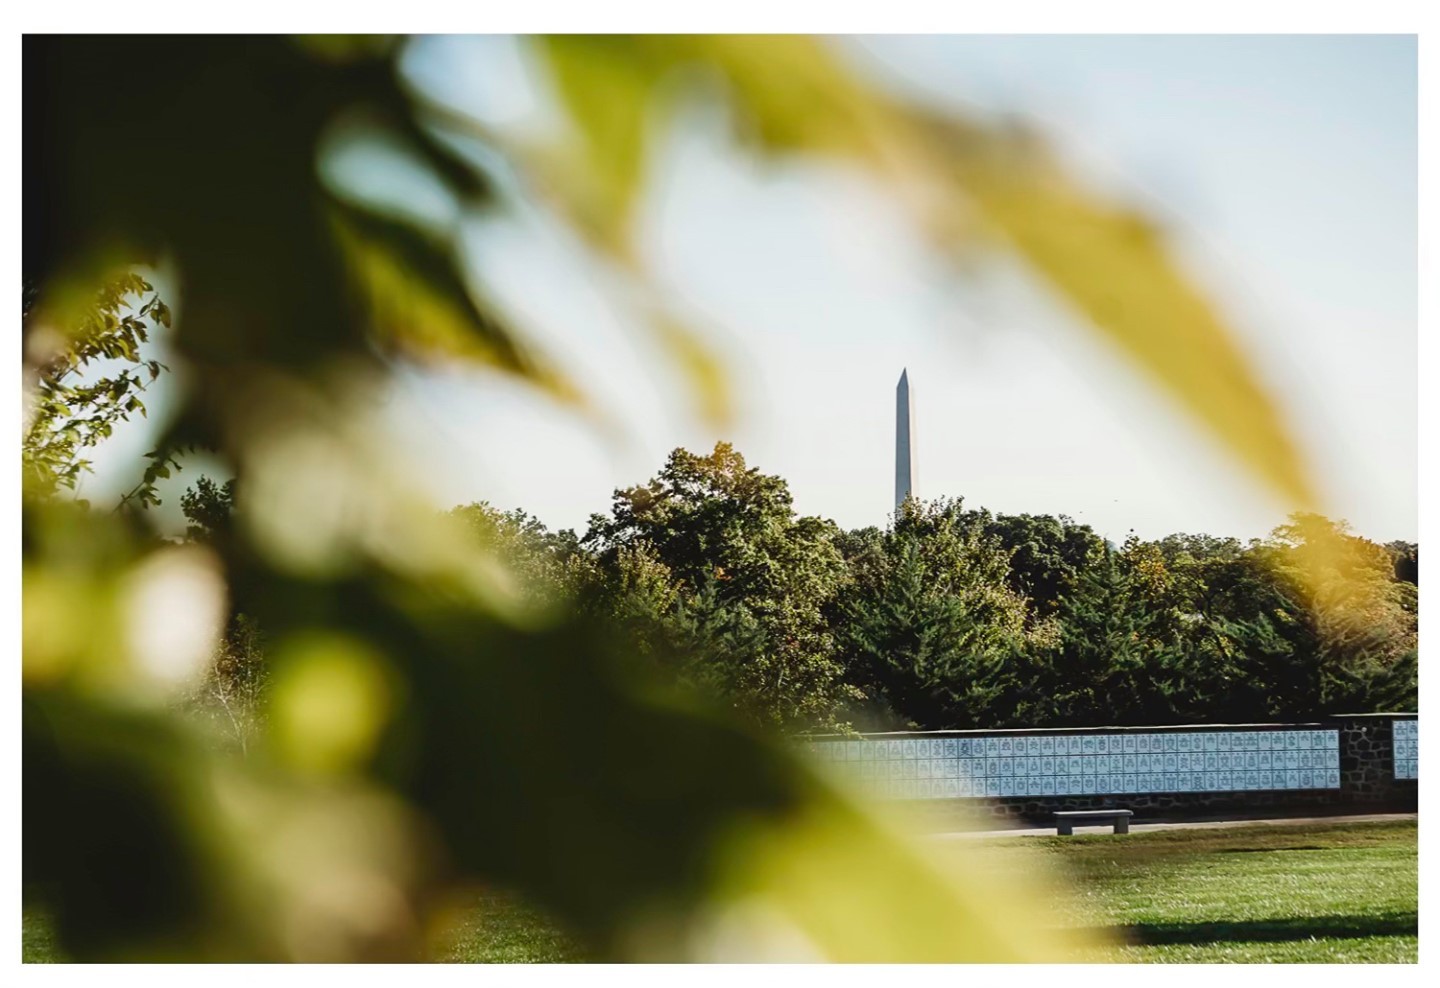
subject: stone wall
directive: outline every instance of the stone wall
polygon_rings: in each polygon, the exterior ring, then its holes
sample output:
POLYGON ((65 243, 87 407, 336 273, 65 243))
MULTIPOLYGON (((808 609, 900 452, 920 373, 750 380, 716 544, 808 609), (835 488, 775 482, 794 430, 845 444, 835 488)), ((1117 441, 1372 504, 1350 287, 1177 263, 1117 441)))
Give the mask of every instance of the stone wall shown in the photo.
MULTIPOLYGON (((1087 735, 1124 738, 1128 735, 1205 734, 1220 732, 1267 735, 1278 745, 1278 736, 1295 731, 1324 731, 1327 739, 1339 738, 1339 780, 1329 773, 1322 788, 1318 771, 1315 788, 1254 789, 1221 791, 1176 791, 1100 792, 1085 794, 972 797, 902 800, 928 812, 942 814, 957 807, 987 812, 998 818, 1049 821, 1057 810, 1128 808, 1135 812, 1137 820, 1162 817, 1201 816, 1220 813, 1338 809, 1347 808, 1413 810, 1417 804, 1417 779, 1398 777, 1393 724, 1397 721, 1416 721, 1414 713, 1337 715, 1317 724, 1217 725, 1166 727, 1125 727, 1049 730, 906 732, 864 735, 866 741, 967 739, 972 746, 982 739, 1001 738, 1013 745, 1039 737, 1087 735)), ((1415 744, 1406 736, 1402 773, 1415 771, 1415 744)), ((807 738, 812 747, 842 738, 832 736, 807 738)))
POLYGON ((1359 804, 1403 804, 1416 805, 1418 798, 1418 780, 1414 778, 1400 778, 1396 768, 1394 727, 1397 722, 1414 722, 1418 719, 1412 714, 1342 714, 1333 718, 1340 731, 1341 787, 1347 802, 1359 804))

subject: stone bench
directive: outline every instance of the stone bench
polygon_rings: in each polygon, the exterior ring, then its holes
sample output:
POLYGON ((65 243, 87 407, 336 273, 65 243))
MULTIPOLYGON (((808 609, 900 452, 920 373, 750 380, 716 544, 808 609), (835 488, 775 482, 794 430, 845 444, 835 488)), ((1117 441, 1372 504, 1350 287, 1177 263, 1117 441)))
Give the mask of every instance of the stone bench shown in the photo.
POLYGON ((1077 821, 1094 820, 1098 822, 1113 821, 1115 834, 1124 834, 1129 832, 1129 824, 1133 811, 1126 809, 1094 809, 1096 810, 1058 811, 1055 815, 1058 835, 1073 835, 1073 828, 1077 821))

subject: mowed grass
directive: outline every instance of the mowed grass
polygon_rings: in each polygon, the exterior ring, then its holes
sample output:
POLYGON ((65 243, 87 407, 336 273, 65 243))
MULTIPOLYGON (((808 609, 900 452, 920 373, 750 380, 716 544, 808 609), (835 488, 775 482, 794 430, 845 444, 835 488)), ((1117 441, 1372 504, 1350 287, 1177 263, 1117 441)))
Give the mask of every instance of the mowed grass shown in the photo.
POLYGON ((485 891, 470 895, 471 904, 454 912, 453 917, 433 943, 431 956, 440 963, 568 963, 585 961, 584 952, 575 940, 559 930, 540 913, 513 895, 495 891, 485 891))
MULTIPOLYGON (((1418 831, 1414 821, 1399 822, 1189 829, 1124 835, 1006 838, 992 842, 999 851, 1043 856, 1070 880, 1070 920, 1077 925, 1102 927, 1124 945, 1089 954, 1084 960, 1176 963, 1263 962, 1415 963, 1418 955, 1418 831)), ((557 963, 586 960, 578 943, 512 895, 478 891, 456 912, 435 943, 434 957, 440 962, 557 963)), ((22 955, 28 963, 61 960, 42 914, 25 912, 22 955)))
POLYGON ((1263 826, 1174 830, 1140 834, 1031 838, 1025 840, 1054 859, 1074 887, 1076 922, 1109 927, 1126 945, 1092 959, 1192 963, 1233 962, 1415 962, 1418 955, 1418 830, 1414 821, 1306 826, 1263 826))
POLYGON ((22 913, 22 963, 57 963, 65 960, 55 943, 52 925, 45 913, 37 909, 26 907, 22 913))

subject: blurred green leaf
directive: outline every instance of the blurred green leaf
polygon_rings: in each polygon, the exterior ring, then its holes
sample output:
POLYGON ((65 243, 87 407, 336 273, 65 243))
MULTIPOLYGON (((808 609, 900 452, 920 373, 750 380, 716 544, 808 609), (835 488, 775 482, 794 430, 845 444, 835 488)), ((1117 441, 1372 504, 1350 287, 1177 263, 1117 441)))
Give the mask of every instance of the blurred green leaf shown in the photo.
POLYGON ((337 203, 336 208, 337 238, 352 269, 356 294, 364 298, 376 339, 398 351, 420 360, 464 360, 484 364, 525 379, 545 389, 553 397, 568 403, 580 402, 579 390, 556 370, 542 365, 497 318, 476 304, 470 288, 457 269, 452 248, 414 225, 337 203))
MULTIPOLYGON (((607 958, 750 958, 771 949, 848 960, 1050 959, 1053 943, 1023 916, 1007 881, 955 874, 850 805, 782 745, 638 677, 607 633, 578 617, 510 606, 479 558, 433 525, 423 498, 355 408, 392 369, 378 349, 436 359, 477 359, 567 397, 574 393, 478 301, 455 243, 336 197, 321 181, 319 159, 336 121, 363 119, 389 128, 464 210, 492 194, 484 171, 440 136, 432 113, 396 79, 394 44, 327 39, 30 36, 25 39, 25 213, 26 339, 89 305, 96 274, 163 255, 173 260, 181 309, 170 343, 191 381, 133 499, 149 505, 182 448, 212 449, 252 500, 232 532, 205 551, 222 555, 226 593, 290 654, 290 672, 277 676, 267 730, 243 759, 210 750, 126 664, 127 574, 161 547, 134 512, 65 516, 49 498, 26 499, 25 854, 27 894, 52 902, 64 947, 74 956, 334 960, 414 956, 427 907, 477 878, 518 886, 607 958), (95 154, 129 146, 139 114, 181 135, 162 155, 95 154)), ((985 129, 940 124, 877 93, 811 38, 554 38, 542 44, 576 131, 559 149, 510 149, 590 244, 597 269, 620 271, 633 308, 668 347, 712 417, 727 409, 719 366, 698 334, 683 329, 634 250, 634 218, 647 183, 646 164, 686 71, 723 82, 742 128, 765 152, 836 156, 871 170, 945 251, 977 208, 1047 279, 1156 374, 1222 438, 1287 494, 1305 493, 1286 439, 1223 331, 1147 233, 985 129), (1167 336, 1180 338, 1186 365, 1164 354, 1167 336), (1236 422, 1260 433, 1243 447, 1236 422)), ((114 351, 137 359, 129 336, 114 351)))
POLYGON ((1315 494, 1307 469, 1275 402, 1216 309, 1192 283, 1167 250, 1163 236, 1147 218, 1091 196, 1042 153, 993 140, 980 141, 943 121, 932 120, 927 127, 949 151, 949 166, 979 209, 1040 275, 1098 331, 1189 412, 1247 471, 1293 507, 1314 504, 1315 494))
POLYGON ((565 192, 572 215, 584 231, 616 255, 627 257, 632 247, 630 224, 645 178, 646 158, 653 148, 651 117, 661 111, 652 101, 663 65, 652 64, 628 37, 563 35, 548 37, 542 41, 558 92, 566 107, 568 123, 577 131, 583 154, 555 159, 556 167, 565 169, 556 179, 565 192))

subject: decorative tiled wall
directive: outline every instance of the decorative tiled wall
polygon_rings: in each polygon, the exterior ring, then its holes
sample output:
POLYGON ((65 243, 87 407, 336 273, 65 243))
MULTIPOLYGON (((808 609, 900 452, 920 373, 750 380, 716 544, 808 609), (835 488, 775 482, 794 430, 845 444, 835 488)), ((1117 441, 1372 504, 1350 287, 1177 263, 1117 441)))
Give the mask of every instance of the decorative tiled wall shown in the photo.
POLYGON ((1393 724, 1393 755, 1394 775, 1395 779, 1418 779, 1418 720, 1395 720, 1393 724))
POLYGON ((815 756, 874 795, 887 798, 916 799, 979 797, 1042 797, 1095 794, 1180 793, 1338 789, 1340 785, 1339 738, 1335 729, 1253 729, 1235 730, 1018 735, 974 737, 874 738, 808 742, 815 756))

